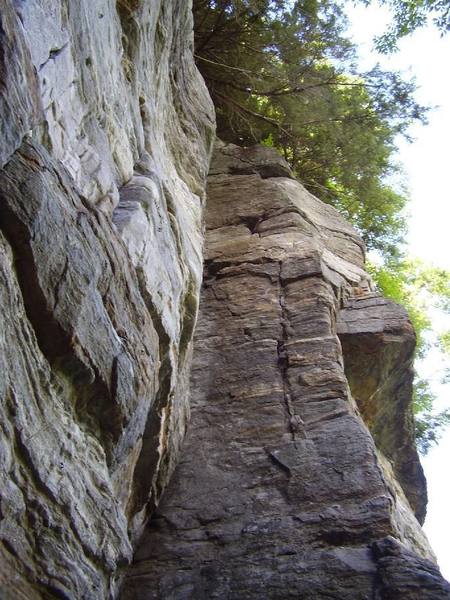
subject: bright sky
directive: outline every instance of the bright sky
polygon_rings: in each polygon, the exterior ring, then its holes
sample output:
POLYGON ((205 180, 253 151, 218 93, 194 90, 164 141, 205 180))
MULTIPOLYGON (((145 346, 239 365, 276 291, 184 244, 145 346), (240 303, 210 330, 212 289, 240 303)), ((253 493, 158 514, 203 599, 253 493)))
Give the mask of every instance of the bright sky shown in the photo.
MULTIPOLYGON (((450 135, 450 74, 446 66, 450 57, 450 35, 440 39, 439 33, 431 26, 417 32, 399 44, 399 52, 389 57, 380 56, 373 51, 372 39, 375 35, 383 33, 388 19, 388 12, 373 5, 366 7, 359 5, 348 9, 352 38, 360 47, 361 67, 368 70, 378 61, 386 69, 403 70, 407 74, 414 75, 420 88, 417 97, 420 103, 439 107, 429 114, 429 125, 425 127, 415 127, 411 132, 416 140, 411 144, 401 142, 399 157, 405 168, 411 193, 409 242, 411 254, 450 270, 450 188, 447 177, 450 168, 448 147, 450 135)), ((450 482, 449 473, 450 451, 450 431, 446 432, 438 447, 432 449, 422 462, 427 476, 429 497, 428 512, 425 529, 438 559, 443 575, 450 580, 450 512, 450 482)), ((437 394, 440 408, 450 407, 449 386, 436 385, 433 391, 437 394)), ((432 373, 436 366, 432 358, 423 367, 424 372, 432 373)))

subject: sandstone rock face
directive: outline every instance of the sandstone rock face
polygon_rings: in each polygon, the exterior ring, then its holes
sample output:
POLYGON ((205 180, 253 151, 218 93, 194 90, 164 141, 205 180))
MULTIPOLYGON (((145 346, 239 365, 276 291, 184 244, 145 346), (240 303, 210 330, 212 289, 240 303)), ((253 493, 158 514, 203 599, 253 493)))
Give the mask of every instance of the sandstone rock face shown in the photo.
POLYGON ((189 413, 188 392, 192 336, 197 310, 202 268, 202 204, 214 124, 213 107, 193 62, 191 4, 183 0, 80 0, 72 2, 2 0, 0 36, 0 295, 1 299, 0 354, 1 441, 0 458, 0 597, 104 599, 116 595, 121 568, 132 559, 133 545, 173 471, 189 413))
POLYGON ((411 357, 415 337, 404 310, 376 294, 363 268, 364 248, 355 231, 330 207, 317 200, 290 176, 289 168, 269 149, 243 149, 219 143, 211 168, 207 205, 204 283, 191 381, 192 421, 180 462, 163 499, 147 527, 123 587, 122 598, 130 599, 316 599, 335 598, 340 600, 450 598, 450 588, 442 578, 413 511, 423 519, 425 485, 412 438, 410 407, 411 357), (398 414, 393 424, 385 421, 398 414))

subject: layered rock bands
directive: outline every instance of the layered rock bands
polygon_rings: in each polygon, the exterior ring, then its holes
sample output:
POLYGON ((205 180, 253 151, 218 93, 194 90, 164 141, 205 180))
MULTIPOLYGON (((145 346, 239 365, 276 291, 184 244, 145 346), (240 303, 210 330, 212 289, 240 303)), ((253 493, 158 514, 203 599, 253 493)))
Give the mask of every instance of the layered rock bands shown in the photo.
POLYGON ((45 598, 96 599, 116 597, 121 568, 131 561, 134 543, 173 470, 189 413, 188 392, 192 333, 197 310, 202 268, 202 204, 214 124, 213 107, 193 61, 191 9, 186 0, 79 0, 67 2, 2 0, 0 11, 0 287, 1 309, 0 354, 0 498, 0 598, 45 598))
POLYGON ((442 599, 450 596, 419 525, 425 515, 425 483, 414 445, 410 387, 414 334, 404 311, 376 294, 363 267, 364 244, 335 211, 307 193, 274 151, 218 145, 210 171, 206 225, 206 253, 203 257, 205 184, 214 132, 214 110, 193 60, 191 3, 184 0, 2 0, 0 14, 0 429, 0 596, 2 600, 202 599, 442 599), (171 480, 189 420, 189 378, 194 416, 175 476, 171 480), (205 263, 201 316, 197 324, 195 360, 191 370, 192 342, 205 263))
POLYGON ((295 599, 310 600, 333 598, 341 600, 450 598, 450 589, 439 574, 431 551, 413 512, 422 520, 425 512, 425 482, 414 445, 410 400, 414 333, 404 310, 376 293, 363 267, 364 251, 359 236, 335 211, 312 196, 290 175, 288 167, 271 149, 243 149, 219 143, 211 168, 208 190, 204 281, 191 384, 192 420, 179 466, 143 537, 123 589, 123 599, 295 599))

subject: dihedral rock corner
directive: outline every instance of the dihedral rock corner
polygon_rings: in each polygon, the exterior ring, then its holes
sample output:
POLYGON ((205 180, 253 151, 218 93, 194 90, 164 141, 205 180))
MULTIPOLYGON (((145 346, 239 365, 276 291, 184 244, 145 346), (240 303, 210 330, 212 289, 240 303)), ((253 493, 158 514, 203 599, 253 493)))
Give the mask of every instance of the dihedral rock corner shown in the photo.
POLYGON ((425 482, 414 444, 410 403, 414 333, 404 310, 378 295, 364 267, 364 243, 336 211, 307 192, 281 157, 268 147, 242 148, 218 141, 211 161, 215 127, 214 108, 194 62, 191 5, 183 0, 75 0, 68 2, 3 0, 0 17, 0 358, 0 596, 6 600, 77 599, 286 599, 444 599, 450 596, 419 523, 425 515, 425 482))

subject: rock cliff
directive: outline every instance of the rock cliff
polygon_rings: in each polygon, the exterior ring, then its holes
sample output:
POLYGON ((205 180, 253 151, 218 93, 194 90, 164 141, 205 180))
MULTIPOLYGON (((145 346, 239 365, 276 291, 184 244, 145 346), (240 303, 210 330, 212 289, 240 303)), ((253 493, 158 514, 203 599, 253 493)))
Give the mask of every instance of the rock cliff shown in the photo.
POLYGON ((410 393, 414 335, 404 310, 378 296, 365 272, 363 243, 335 211, 307 193, 273 151, 218 144, 210 166, 215 112, 193 61, 191 4, 183 0, 79 0, 72 2, 2 0, 0 18, 0 297, 2 316, 0 332, 0 426, 0 597, 25 599, 180 598, 450 598, 419 525, 425 515, 425 483, 414 445, 410 393), (192 342, 197 315, 204 261, 204 282, 192 370, 192 342), (172 477, 193 406, 192 420, 179 465, 172 477), (205 179, 210 171, 206 217, 204 213, 205 179), (206 250, 202 252, 206 218, 206 250))
POLYGON ((185 0, 86 0, 58 3, 49 0, 1 1, 0 54, 0 167, 0 287, 2 318, 0 342, 1 451, 0 456, 0 582, 2 598, 104 598, 116 595, 120 568, 131 560, 134 542, 172 472, 189 413, 188 384, 192 333, 197 310, 202 268, 202 206, 215 120, 212 105, 193 61, 191 10, 185 0))
POLYGON ((404 310, 376 293, 364 268, 364 247, 359 237, 334 209, 314 198, 291 176, 288 166, 271 150, 218 144, 210 170, 206 216, 205 272, 191 383, 192 420, 179 466, 142 539, 121 595, 125 600, 174 598, 285 599, 450 598, 450 589, 441 578, 430 548, 413 513, 422 521, 425 509, 425 482, 414 445, 410 406, 414 333, 404 310))

